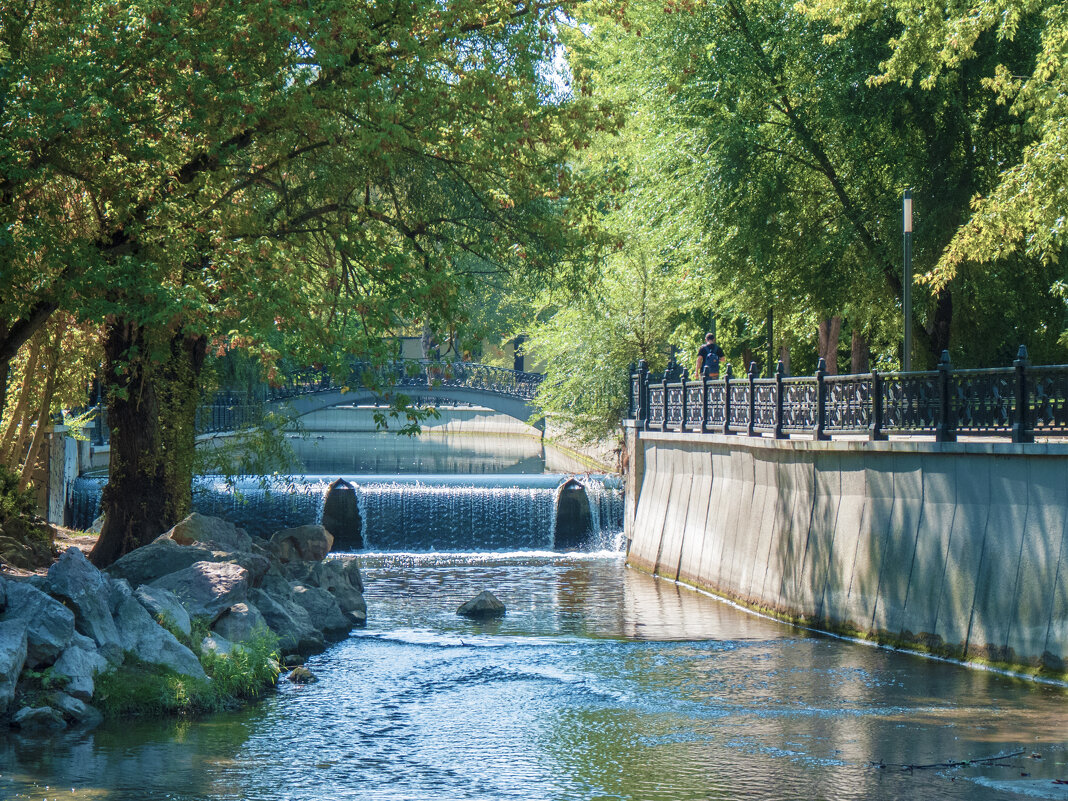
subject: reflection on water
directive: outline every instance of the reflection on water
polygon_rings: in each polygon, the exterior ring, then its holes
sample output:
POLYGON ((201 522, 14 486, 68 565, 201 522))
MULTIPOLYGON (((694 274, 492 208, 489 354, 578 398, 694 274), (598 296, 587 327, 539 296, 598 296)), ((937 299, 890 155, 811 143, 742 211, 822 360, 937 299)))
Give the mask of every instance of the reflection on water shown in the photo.
POLYGON ((0 741, 0 797, 195 801, 361 799, 643 799, 871 799, 1068 797, 1052 779, 1068 778, 1068 700, 1062 690, 801 632, 625 568, 620 554, 527 554, 372 554, 364 557, 370 626, 308 662, 321 683, 300 687, 284 684, 277 695, 245 713, 177 724, 116 727, 39 744, 13 736, 0 741), (506 618, 482 625, 455 616, 457 605, 488 587, 509 605, 506 618), (903 771, 899 766, 963 760, 1021 749, 1026 753, 997 765, 903 771))
POLYGON ((311 432, 305 437, 294 437, 289 440, 305 471, 310 474, 459 474, 526 474, 584 472, 587 468, 566 454, 532 437, 512 434, 483 435, 470 433, 460 434, 425 433, 411 437, 385 432, 311 432))

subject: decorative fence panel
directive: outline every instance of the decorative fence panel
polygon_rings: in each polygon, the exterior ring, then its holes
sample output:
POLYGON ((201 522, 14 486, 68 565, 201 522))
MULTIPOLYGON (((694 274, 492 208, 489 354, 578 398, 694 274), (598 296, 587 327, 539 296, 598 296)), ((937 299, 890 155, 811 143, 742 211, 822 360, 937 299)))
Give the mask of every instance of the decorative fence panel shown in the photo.
POLYGON ((1009 437, 1015 442, 1033 442, 1035 435, 1068 435, 1068 365, 1030 366, 1023 345, 1012 367, 954 370, 946 351, 936 370, 827 376, 822 358, 815 376, 785 377, 781 362, 772 378, 756 378, 754 364, 746 377, 733 377, 728 367, 725 379, 686 382, 650 375, 643 362, 631 376, 630 417, 646 427, 667 430, 717 432, 782 437, 804 434, 821 440, 831 435, 865 435, 874 440, 894 436, 929 436, 938 441, 955 441, 958 435, 1009 437))

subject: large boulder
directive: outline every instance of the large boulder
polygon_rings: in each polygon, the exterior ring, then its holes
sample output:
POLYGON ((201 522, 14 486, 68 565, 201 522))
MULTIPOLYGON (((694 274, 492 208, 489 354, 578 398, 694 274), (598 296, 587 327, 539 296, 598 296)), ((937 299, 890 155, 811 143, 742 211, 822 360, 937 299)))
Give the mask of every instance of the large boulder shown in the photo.
POLYGON ((14 697, 16 683, 26 661, 28 644, 25 622, 17 620, 0 621, 0 716, 6 711, 14 697))
POLYGON ((330 593, 323 589, 298 584, 293 586, 293 602, 301 606, 308 614, 313 625, 324 633, 327 637, 336 638, 345 636, 352 628, 355 621, 343 612, 334 598, 330 593))
POLYGON ((475 619, 487 619, 504 616, 506 612, 505 605, 488 590, 484 590, 473 599, 461 605, 457 611, 458 615, 475 619))
POLYGON ((183 675, 206 680, 206 676, 198 658, 189 648, 179 642, 172 633, 158 624, 136 598, 126 581, 117 581, 113 591, 114 617, 121 633, 125 650, 131 652, 144 662, 165 667, 183 675))
POLYGON ((239 643, 247 641, 258 628, 269 628, 265 618, 254 604, 248 603, 239 603, 229 608, 212 626, 212 630, 227 640, 233 643, 239 643))
POLYGON ((187 611, 175 594, 161 587, 155 587, 148 585, 141 585, 134 592, 134 596, 145 608, 154 619, 161 622, 166 621, 184 634, 188 636, 191 632, 191 621, 187 611))
POLYGON ((64 651, 54 665, 53 670, 56 675, 69 677, 65 689, 68 694, 82 700, 89 700, 93 695, 95 688, 95 676, 109 669, 109 663, 95 648, 91 640, 86 644, 73 645, 64 651))
POLYGON ((133 588, 152 582, 162 577, 189 567, 199 561, 216 561, 210 548, 195 546, 184 546, 164 535, 153 542, 129 552, 108 567, 107 572, 111 577, 127 580, 133 588))
POLYGON ((250 586, 260 586, 271 565, 270 558, 259 553, 244 551, 237 552, 213 551, 210 561, 223 562, 237 564, 248 571, 250 586))
POLYGON ((184 546, 200 543, 210 546, 212 550, 235 552, 247 552, 252 550, 252 539, 244 530, 221 518, 199 514, 194 512, 174 526, 171 530, 162 535, 157 541, 168 539, 184 546))
POLYGON ((75 612, 75 629, 93 640, 109 660, 116 663, 122 660, 122 640, 113 620, 108 602, 110 590, 108 578, 88 562, 81 550, 71 546, 48 571, 49 594, 61 600, 75 612))
POLYGON ((75 614, 60 602, 28 584, 11 582, 7 590, 8 606, 1 619, 22 621, 26 629, 28 648, 26 666, 32 668, 51 665, 71 642, 75 631, 75 614))
POLYGON ((312 623, 306 610, 291 601, 278 599, 259 589, 253 589, 250 593, 250 599, 261 613, 270 629, 279 637, 279 647, 283 655, 294 653, 312 653, 323 649, 325 642, 323 635, 312 623))
POLYGON ((320 562, 309 563, 299 583, 314 586, 327 591, 332 595, 343 612, 349 613, 358 625, 363 625, 366 620, 366 604, 362 594, 362 582, 359 572, 358 562, 354 557, 326 559, 320 562))
POLYGON ((233 605, 246 600, 249 587, 249 573, 243 567, 230 563, 198 562, 189 567, 153 581, 151 586, 163 588, 175 594, 192 617, 205 617, 213 622, 233 605))
POLYGON ((295 528, 282 530, 275 533, 270 540, 270 548, 279 561, 285 563, 296 561, 320 561, 326 557, 333 545, 333 536, 322 525, 306 525, 295 528))

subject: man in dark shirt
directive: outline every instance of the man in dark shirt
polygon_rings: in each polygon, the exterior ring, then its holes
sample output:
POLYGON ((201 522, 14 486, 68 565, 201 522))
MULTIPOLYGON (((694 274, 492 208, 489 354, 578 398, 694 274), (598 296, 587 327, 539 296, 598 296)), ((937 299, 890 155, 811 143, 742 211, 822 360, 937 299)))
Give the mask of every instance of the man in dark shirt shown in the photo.
POLYGON ((707 333, 705 339, 705 344, 699 350, 696 365, 695 375, 706 378, 719 379, 719 364, 724 355, 722 348, 716 344, 716 336, 712 333, 707 333))

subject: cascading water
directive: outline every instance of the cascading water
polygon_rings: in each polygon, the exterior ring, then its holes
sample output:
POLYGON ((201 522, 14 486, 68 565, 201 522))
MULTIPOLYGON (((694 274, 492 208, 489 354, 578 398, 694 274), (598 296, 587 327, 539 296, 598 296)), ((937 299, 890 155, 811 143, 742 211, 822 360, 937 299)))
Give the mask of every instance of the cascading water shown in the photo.
MULTIPOLYGON (((356 489, 363 548, 378 551, 468 551, 547 550, 555 548, 557 488, 570 477, 558 474, 469 476, 443 475, 340 476, 356 489)), ((276 477, 266 481, 249 477, 230 481, 218 476, 199 476, 194 483, 193 504, 197 512, 224 517, 255 535, 269 537, 275 530, 322 521, 324 500, 330 483, 339 476, 276 477)), ((593 527, 581 548, 592 550, 613 549, 614 539, 622 527, 622 499, 617 486, 604 476, 582 476, 579 481, 588 498, 593 527)), ((88 528, 99 513, 99 498, 105 477, 81 477, 74 486, 73 527, 88 528)))

